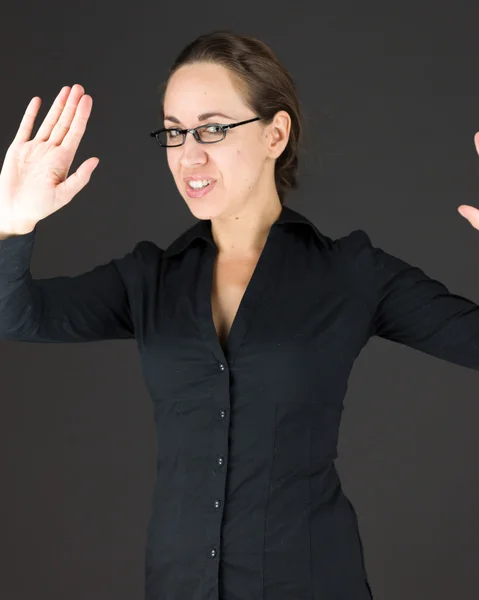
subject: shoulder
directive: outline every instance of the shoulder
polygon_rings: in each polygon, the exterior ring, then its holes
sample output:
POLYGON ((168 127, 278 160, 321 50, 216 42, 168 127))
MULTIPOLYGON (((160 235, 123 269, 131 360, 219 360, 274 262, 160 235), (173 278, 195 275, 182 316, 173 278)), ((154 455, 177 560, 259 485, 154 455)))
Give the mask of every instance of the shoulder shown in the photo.
POLYGON ((112 260, 113 264, 115 265, 126 284, 133 284, 137 279, 139 273, 144 272, 148 268, 153 266, 160 267, 164 252, 163 248, 159 247, 155 242, 148 240, 140 240, 133 245, 128 251, 112 260))
POLYGON ((355 257, 362 254, 366 254, 373 249, 372 243, 369 235, 362 229, 356 229, 345 235, 337 238, 333 242, 334 251, 351 257, 355 257))
POLYGON ((117 265, 120 265, 125 268, 131 267, 140 263, 148 263, 153 261, 155 262, 162 258, 164 252, 163 248, 159 247, 155 242, 148 240, 142 240, 135 243, 132 248, 121 256, 115 259, 117 265))
POLYGON ((362 229, 356 229, 338 237, 332 237, 327 235, 318 229, 315 224, 310 221, 309 226, 310 231, 313 231, 322 251, 325 251, 340 260, 343 259, 348 261, 353 260, 366 260, 371 256, 374 249, 370 237, 367 232, 362 229))
POLYGON ((352 257, 361 254, 366 254, 373 249, 369 235, 362 229, 356 229, 342 236, 334 238, 329 236, 319 229, 313 221, 302 214, 289 208, 284 208, 283 213, 279 221, 281 223, 292 224, 295 232, 300 232, 302 236, 306 230, 313 233, 322 250, 328 252, 346 257, 352 257))

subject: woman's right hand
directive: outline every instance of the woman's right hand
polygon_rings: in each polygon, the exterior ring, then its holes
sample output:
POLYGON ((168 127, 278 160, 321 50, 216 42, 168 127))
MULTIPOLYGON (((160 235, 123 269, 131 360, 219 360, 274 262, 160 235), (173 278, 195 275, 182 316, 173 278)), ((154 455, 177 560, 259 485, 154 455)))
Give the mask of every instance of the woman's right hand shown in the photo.
POLYGON ((34 138, 30 140, 34 124, 41 102, 39 97, 32 98, 26 110, 14 140, 8 148, 0 174, 0 231, 21 234, 31 232, 38 222, 68 204, 72 199, 89 181, 93 171, 99 163, 99 158, 92 157, 83 162, 76 171, 68 177, 68 173, 85 130, 92 109, 92 97, 84 94, 83 86, 76 84, 71 88, 67 86, 62 88, 50 109, 34 138))

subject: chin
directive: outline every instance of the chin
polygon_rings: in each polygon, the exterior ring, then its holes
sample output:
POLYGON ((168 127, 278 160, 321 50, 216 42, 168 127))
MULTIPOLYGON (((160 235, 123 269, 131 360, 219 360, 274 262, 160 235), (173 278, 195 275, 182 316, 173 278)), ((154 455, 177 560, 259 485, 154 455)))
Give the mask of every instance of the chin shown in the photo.
POLYGON ((187 196, 183 198, 191 212, 192 215, 198 219, 215 219, 221 216, 225 211, 226 206, 220 206, 220 203, 216 201, 213 197, 211 199, 207 197, 201 198, 191 198, 187 196))
POLYGON ((204 220, 213 219, 222 213, 219 209, 215 208, 213 204, 202 198, 194 199, 188 197, 185 201, 193 216, 198 219, 204 220))

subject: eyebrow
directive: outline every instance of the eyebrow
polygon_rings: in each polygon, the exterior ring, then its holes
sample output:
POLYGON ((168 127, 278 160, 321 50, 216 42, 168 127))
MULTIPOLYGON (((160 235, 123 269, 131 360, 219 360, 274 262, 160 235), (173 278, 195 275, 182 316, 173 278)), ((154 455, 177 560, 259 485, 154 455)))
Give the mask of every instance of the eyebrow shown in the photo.
MULTIPOLYGON (((197 116, 198 121, 203 121, 209 118, 214 116, 218 116, 233 120, 233 118, 221 112, 208 112, 198 115, 198 118, 197 116)), ((164 120, 168 120, 178 124, 182 123, 180 121, 180 120, 173 116, 169 115, 164 117, 164 120)))

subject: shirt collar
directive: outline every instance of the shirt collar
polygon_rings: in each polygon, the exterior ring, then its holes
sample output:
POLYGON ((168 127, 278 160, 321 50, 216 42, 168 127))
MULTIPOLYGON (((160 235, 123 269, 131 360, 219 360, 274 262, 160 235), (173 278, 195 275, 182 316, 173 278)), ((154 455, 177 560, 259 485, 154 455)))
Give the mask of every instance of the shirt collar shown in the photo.
MULTIPOLYGON (((200 220, 177 238, 165 249, 164 256, 167 257, 172 256, 183 251, 193 243, 196 239, 201 238, 216 248, 211 231, 211 220, 207 220, 200 220)), ((303 224, 309 226, 320 240, 321 242, 326 243, 326 238, 308 218, 283 204, 282 210, 278 218, 272 225, 272 228, 286 224, 303 224)))

